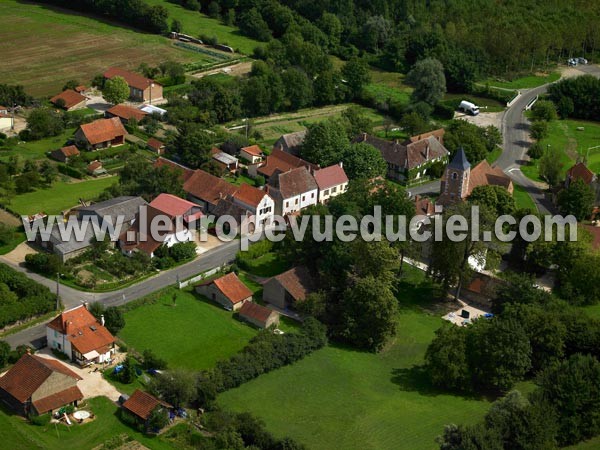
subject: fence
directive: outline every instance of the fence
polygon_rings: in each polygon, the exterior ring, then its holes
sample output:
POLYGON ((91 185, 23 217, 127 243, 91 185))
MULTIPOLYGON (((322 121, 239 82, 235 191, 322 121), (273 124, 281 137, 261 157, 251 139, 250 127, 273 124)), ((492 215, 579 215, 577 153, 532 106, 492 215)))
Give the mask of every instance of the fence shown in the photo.
POLYGON ((223 267, 219 267, 215 268, 203 273, 189 279, 182 281, 178 282, 179 289, 183 289, 191 284, 198 282, 211 276, 217 273, 222 270, 222 269, 225 265, 223 267))

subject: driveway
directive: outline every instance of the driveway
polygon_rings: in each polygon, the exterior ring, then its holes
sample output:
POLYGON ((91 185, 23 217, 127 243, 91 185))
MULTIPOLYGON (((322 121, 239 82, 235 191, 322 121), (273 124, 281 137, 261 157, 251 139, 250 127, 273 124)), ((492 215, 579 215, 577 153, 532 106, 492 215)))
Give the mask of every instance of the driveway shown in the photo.
MULTIPOLYGON (((78 386, 85 398, 89 398, 101 396, 107 397, 111 400, 116 402, 121 394, 115 387, 102 377, 102 373, 100 370, 96 371, 92 368, 83 368, 73 363, 60 360, 54 356, 49 348, 45 348, 35 354, 41 357, 58 361, 66 366, 82 378, 82 380, 78 382, 78 386)), ((122 354, 117 354, 117 357, 124 355, 122 354)))

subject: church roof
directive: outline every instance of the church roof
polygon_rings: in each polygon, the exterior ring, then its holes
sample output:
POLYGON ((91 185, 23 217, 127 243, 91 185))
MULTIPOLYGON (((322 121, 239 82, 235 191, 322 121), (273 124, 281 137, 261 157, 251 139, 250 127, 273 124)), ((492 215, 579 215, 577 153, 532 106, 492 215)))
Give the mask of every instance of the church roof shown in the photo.
POLYGON ((463 148, 461 146, 456 153, 454 157, 447 167, 460 170, 465 170, 470 168, 470 164, 466 157, 466 155, 463 148))

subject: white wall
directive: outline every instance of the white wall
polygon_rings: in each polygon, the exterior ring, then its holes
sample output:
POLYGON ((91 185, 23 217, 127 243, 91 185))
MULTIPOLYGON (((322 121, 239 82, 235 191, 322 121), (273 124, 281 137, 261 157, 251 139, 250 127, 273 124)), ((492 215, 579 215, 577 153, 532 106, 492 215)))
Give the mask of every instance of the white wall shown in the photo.
POLYGON ((282 215, 298 211, 312 205, 316 205, 318 201, 318 190, 314 189, 305 193, 285 199, 283 199, 282 206, 282 215))
POLYGON ((325 203, 329 199, 337 196, 346 192, 348 183, 343 183, 343 184, 319 191, 319 203, 325 203), (332 192, 334 188, 336 192, 332 192))
POLYGON ((48 347, 51 348, 57 349, 61 351, 70 357, 72 353, 71 344, 68 340, 66 336, 59 332, 49 327, 46 327, 47 341, 48 347), (59 345, 60 343, 60 349, 59 345))

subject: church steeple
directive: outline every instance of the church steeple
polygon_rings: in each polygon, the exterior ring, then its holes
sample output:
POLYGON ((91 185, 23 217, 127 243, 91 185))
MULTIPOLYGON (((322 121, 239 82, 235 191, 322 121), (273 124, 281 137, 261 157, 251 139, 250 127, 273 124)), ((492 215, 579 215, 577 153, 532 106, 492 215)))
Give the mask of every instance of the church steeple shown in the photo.
POLYGON ((470 169, 470 164, 467 158, 463 147, 461 146, 456 153, 454 157, 448 166, 450 168, 460 170, 465 170, 470 169))
POLYGON ((449 204, 458 202, 464 199, 469 191, 470 171, 471 166, 462 147, 460 147, 454 156, 452 160, 446 167, 444 175, 442 179, 441 186, 440 198, 438 202, 442 204, 449 204))

